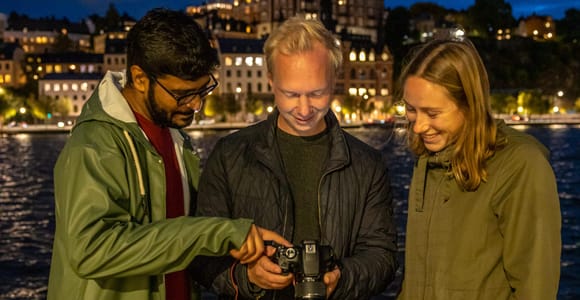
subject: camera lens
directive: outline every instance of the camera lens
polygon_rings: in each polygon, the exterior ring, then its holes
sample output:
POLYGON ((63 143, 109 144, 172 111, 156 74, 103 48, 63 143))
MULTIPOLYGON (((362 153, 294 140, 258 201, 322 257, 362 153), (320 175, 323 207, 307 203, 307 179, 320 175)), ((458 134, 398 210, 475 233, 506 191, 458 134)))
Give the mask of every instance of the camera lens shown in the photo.
POLYGON ((294 259, 292 258, 296 257, 297 253, 295 249, 296 248, 287 248, 285 254, 286 257, 290 259, 294 259))

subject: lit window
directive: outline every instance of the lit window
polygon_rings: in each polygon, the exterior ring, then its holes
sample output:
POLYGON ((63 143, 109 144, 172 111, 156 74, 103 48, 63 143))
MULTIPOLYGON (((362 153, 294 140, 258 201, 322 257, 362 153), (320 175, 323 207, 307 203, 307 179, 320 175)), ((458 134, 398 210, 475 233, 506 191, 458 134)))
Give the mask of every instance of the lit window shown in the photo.
POLYGON ((53 89, 55 92, 59 92, 60 90, 60 84, 56 83, 58 84, 54 84, 53 89))
POLYGON ((352 61, 356 61, 356 52, 353 50, 352 50, 349 55, 349 60, 352 61))
POLYGON ((78 85, 77 83, 73 83, 71 86, 71 89, 76 92, 77 90, 78 92, 78 85))
POLYGON ((240 66, 242 65, 242 61, 243 61, 242 57, 236 57, 235 60, 235 66, 240 66))
POLYGON ((263 66, 263 57, 255 57, 255 64, 258 66, 263 66))
POLYGON ((366 61, 366 52, 365 54, 364 50, 361 50, 359 53, 359 61, 366 61))
POLYGON ((389 94, 389 90, 386 88, 382 88, 381 91, 381 95, 383 96, 387 96, 389 94))
POLYGON ((371 50, 371 52, 369 54, 369 61, 373 62, 374 60, 375 62, 375 54, 373 50, 371 50))
POLYGON ((4 82, 8 84, 11 83, 11 75, 9 74, 5 74, 4 78, 4 82))
POLYGON ((44 85, 44 91, 47 92, 51 91, 51 85, 47 83, 45 84, 44 85))
POLYGON ((65 83, 65 84, 62 85, 62 90, 64 91, 68 91, 69 89, 69 85, 65 83))
POLYGON ((46 64, 46 72, 48 73, 52 73, 54 72, 53 65, 48 64, 47 66, 46 64))
POLYGON ((381 55, 381 59, 384 61, 387 61, 389 59, 389 55, 385 52, 381 55))
POLYGON ((245 58, 245 63, 246 65, 251 67, 252 65, 253 67, 253 57, 249 56, 245 58))
POLYGON ((351 95, 355 96, 357 93, 357 89, 355 88, 349 88, 349 95, 351 95))
POLYGON ((233 62, 231 57, 230 56, 226 56, 224 59, 224 64, 227 66, 231 66, 233 62))
POLYGON ((57 73, 62 73, 62 65, 55 65, 54 67, 54 71, 57 73))
POLYGON ((81 85, 81 91, 85 91, 85 93, 88 89, 88 84, 87 82, 83 82, 81 85))
POLYGON ((358 95, 362 95, 366 94, 366 90, 367 92, 366 88, 359 88, 358 91, 358 95))

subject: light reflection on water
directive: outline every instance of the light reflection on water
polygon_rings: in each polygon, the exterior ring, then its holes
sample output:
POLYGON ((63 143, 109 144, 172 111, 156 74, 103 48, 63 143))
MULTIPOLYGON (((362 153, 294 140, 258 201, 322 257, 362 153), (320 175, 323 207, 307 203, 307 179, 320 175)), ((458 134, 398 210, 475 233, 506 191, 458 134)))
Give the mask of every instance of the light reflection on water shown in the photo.
MULTIPOLYGON (((58 153, 68 138, 65 134, 23 134, 19 135, 0 136, 0 299, 44 299, 46 295, 54 221, 52 170, 58 153)), ((557 177, 562 211, 563 227, 562 274, 558 299, 580 299, 580 126, 518 126, 518 130, 525 131, 535 136, 552 150, 552 164, 557 177)), ((388 154, 392 179, 395 215, 399 234, 398 244, 400 249, 399 257, 401 261, 404 247, 404 232, 406 209, 406 199, 408 191, 413 160, 400 139, 389 130, 378 128, 348 129, 349 132, 376 148, 388 154)), ((230 132, 224 131, 192 131, 190 134, 203 162, 219 138, 230 132)), ((391 299, 401 279, 400 271, 395 282, 383 296, 376 299, 391 299)))

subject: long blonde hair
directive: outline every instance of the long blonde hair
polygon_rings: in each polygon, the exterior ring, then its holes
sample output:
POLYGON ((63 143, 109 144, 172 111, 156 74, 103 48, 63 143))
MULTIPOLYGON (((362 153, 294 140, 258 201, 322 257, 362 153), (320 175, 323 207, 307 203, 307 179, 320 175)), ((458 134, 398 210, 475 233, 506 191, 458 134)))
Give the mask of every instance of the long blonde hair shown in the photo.
MULTIPOLYGON (((474 45, 468 39, 456 40, 445 39, 447 40, 436 39, 426 44, 416 51, 403 69, 399 83, 402 88, 408 76, 416 76, 445 88, 464 115, 465 123, 452 145, 450 161, 451 165, 451 172, 460 186, 469 191, 476 190, 487 178, 486 160, 494 154, 498 146, 497 127, 491 113, 488 76, 482 61, 474 45)), ((414 153, 419 156, 429 154, 420 137, 411 130, 413 124, 409 124, 408 137, 409 146, 414 153)))

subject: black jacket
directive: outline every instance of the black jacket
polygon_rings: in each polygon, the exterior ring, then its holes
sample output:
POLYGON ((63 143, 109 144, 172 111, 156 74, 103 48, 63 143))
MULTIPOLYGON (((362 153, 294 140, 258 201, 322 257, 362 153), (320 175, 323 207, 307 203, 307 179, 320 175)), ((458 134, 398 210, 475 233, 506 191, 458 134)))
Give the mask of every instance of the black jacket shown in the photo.
MULTIPOLYGON (((341 129, 333 113, 329 111, 325 118, 331 137, 331 150, 319 186, 319 212, 321 244, 331 245, 341 265, 341 277, 332 299, 367 299, 385 290, 394 277, 397 266, 396 259, 396 231, 392 214, 392 197, 387 167, 381 153, 341 129)), ((219 141, 208 159, 200 180, 197 210, 197 215, 237 218, 243 217, 254 219, 256 225, 276 231, 290 241, 293 234, 294 222, 293 203, 276 142, 276 120, 279 115, 277 111, 266 120, 225 137, 219 141)), ((235 295, 229 270, 234 262, 231 257, 217 258, 201 257, 192 264, 192 274, 200 282, 220 294, 235 295)), ((250 298, 245 266, 237 266, 234 275, 241 297, 250 298)), ((288 297, 269 294, 266 298, 283 299, 288 297)))

